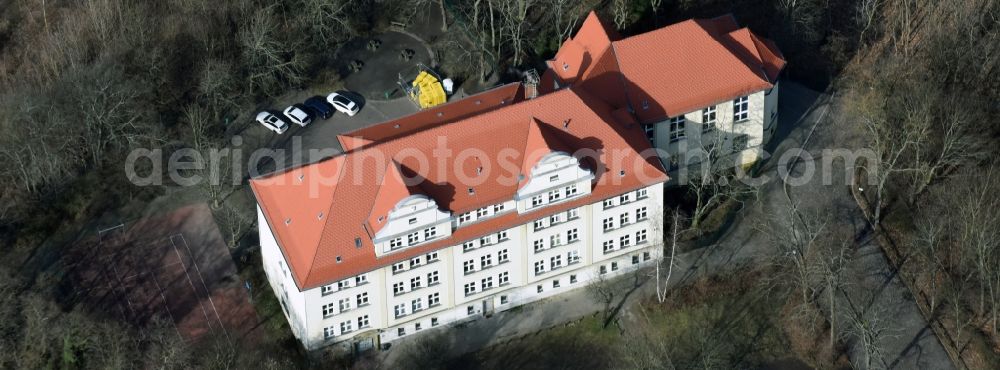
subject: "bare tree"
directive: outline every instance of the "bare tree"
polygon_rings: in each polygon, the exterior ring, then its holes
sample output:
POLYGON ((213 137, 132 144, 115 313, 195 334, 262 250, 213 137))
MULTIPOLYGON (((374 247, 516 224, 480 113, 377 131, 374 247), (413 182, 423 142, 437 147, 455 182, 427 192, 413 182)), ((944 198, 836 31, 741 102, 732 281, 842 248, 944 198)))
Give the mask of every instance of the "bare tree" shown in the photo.
MULTIPOLYGON (((680 222, 680 218, 679 211, 675 210, 672 219, 672 229, 670 233, 671 241, 669 259, 665 259, 663 247, 660 248, 655 267, 656 294, 659 303, 663 303, 666 301, 668 288, 674 267, 676 263, 675 257, 678 244, 678 238, 680 222), (666 268, 666 275, 661 278, 664 261, 668 265, 666 268)), ((662 234, 662 230, 664 225, 662 213, 657 213, 652 220, 654 227, 654 233, 662 234)))
POLYGON ((631 0, 613 0, 611 5, 612 9, 613 19, 617 29, 621 30, 625 28, 628 24, 631 13, 631 0))
POLYGON ((843 287, 847 285, 847 277, 848 266, 854 250, 853 245, 853 236, 849 236, 840 241, 832 240, 819 247, 818 274, 827 300, 828 310, 828 322, 830 326, 830 332, 829 343, 831 351, 835 350, 838 326, 836 321, 838 296, 843 287))
POLYGON ((499 1, 490 1, 491 6, 496 6, 496 13, 501 19, 503 39, 509 43, 512 55, 512 63, 515 67, 521 65, 524 57, 524 44, 526 40, 525 29, 530 26, 527 23, 527 18, 530 11, 533 11, 537 4, 537 0, 501 0, 499 1))
POLYGON ((855 363, 855 367, 862 367, 866 369, 872 369, 887 368, 884 347, 887 340, 896 337, 895 318, 885 305, 869 297, 861 302, 855 302, 849 298, 845 318, 847 324, 844 328, 844 336, 854 342, 861 352, 861 356, 852 358, 855 363))
MULTIPOLYGON (((797 204, 790 203, 787 207, 774 213, 773 217, 761 226, 761 230, 770 237, 777 249, 777 253, 774 257, 780 267, 781 275, 779 282, 788 285, 798 292, 801 299, 800 305, 806 306, 813 301, 817 290, 816 278, 817 270, 816 261, 822 236, 826 227, 826 222, 810 214, 805 214, 800 211, 797 204)), ((837 271, 841 268, 838 263, 837 271)))
POLYGON ((933 111, 924 110, 931 118, 940 115, 938 119, 926 118, 921 121, 919 142, 915 148, 913 170, 913 182, 910 192, 910 203, 916 202, 916 197, 925 191, 935 179, 946 174, 961 165, 978 159, 987 155, 980 131, 975 129, 976 122, 982 122, 981 117, 974 117, 975 111, 963 106, 953 97, 932 98, 923 105, 933 111))
POLYGON ((965 199, 958 205, 959 211, 953 216, 961 218, 956 223, 958 227, 958 241, 962 249, 967 251, 964 255, 968 257, 974 270, 979 288, 979 307, 978 312, 986 316, 991 324, 993 334, 997 334, 1000 315, 1000 198, 994 196, 1000 188, 994 178, 994 171, 991 167, 982 177, 978 184, 967 187, 965 199))
POLYGON ((237 36, 242 50, 243 63, 247 71, 248 85, 250 94, 272 94, 277 93, 280 87, 286 84, 296 85, 304 81, 303 69, 305 65, 305 61, 300 54, 295 52, 294 45, 277 38, 278 26, 272 13, 272 9, 270 7, 256 10, 240 28, 237 36))
POLYGON ((253 225, 253 218, 250 212, 246 210, 240 209, 235 205, 230 202, 221 205, 221 208, 215 212, 216 219, 224 229, 229 240, 227 245, 231 248, 235 248, 239 245, 239 241, 243 238, 253 225))

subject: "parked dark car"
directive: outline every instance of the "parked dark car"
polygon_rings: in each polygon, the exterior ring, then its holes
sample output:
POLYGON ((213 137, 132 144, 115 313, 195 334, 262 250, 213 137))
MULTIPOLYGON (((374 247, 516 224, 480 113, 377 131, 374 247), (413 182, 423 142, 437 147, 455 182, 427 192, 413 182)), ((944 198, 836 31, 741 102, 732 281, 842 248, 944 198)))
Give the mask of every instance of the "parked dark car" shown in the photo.
POLYGON ((304 101, 304 105, 310 110, 318 117, 323 119, 327 119, 331 117, 335 112, 333 108, 330 104, 326 102, 325 98, 321 96, 314 96, 304 101))

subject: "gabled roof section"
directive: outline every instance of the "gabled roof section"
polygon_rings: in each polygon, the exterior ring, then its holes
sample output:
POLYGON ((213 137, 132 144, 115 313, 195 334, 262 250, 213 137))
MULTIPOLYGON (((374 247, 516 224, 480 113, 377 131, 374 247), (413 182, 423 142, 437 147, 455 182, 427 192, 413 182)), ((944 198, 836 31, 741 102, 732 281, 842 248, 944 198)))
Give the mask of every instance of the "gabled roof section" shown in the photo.
POLYGON ((386 223, 390 211, 394 209, 398 202, 410 196, 421 194, 419 187, 413 182, 418 181, 416 178, 404 178, 402 165, 394 160, 390 160, 383 172, 382 180, 378 184, 378 189, 367 221, 371 234, 377 234, 386 223))
MULTIPOLYGON (((360 138, 372 142, 380 142, 404 136, 443 124, 460 120, 516 103, 524 98, 521 83, 510 83, 489 90, 460 99, 453 100, 444 104, 393 120, 362 128, 342 135, 348 137, 360 138)), ((358 146, 353 146, 349 149, 343 145, 344 141, 338 137, 346 152, 358 148, 358 146)))
MULTIPOLYGON (((543 158, 547 155, 553 152, 564 152, 568 154, 572 154, 572 148, 560 140, 557 135, 550 126, 540 122, 537 118, 532 117, 527 126, 527 134, 525 140, 525 145, 523 151, 520 178, 518 189, 529 183, 533 167, 543 158)), ((562 123, 567 126, 572 122, 568 120, 562 123)))
POLYGON ((613 40, 617 39, 617 33, 605 26, 595 12, 591 11, 575 35, 564 42, 562 46, 557 52, 553 60, 547 61, 550 70, 554 71, 563 85, 570 84, 590 74, 594 66, 598 65, 601 58, 606 56, 613 40))
POLYGON ((348 152, 362 147, 371 144, 375 142, 361 137, 356 137, 344 135, 337 135, 337 139, 341 146, 344 152, 348 152))
POLYGON ((251 188, 258 200, 259 205, 276 240, 280 246, 297 246, 293 249, 282 249, 295 281, 307 281, 319 251, 320 240, 329 220, 337 218, 332 213, 331 206, 340 187, 340 179, 346 166, 345 156, 337 156, 309 165, 249 180, 251 188))
POLYGON ((730 30, 735 22, 726 16, 710 19, 693 19, 614 42, 613 47, 624 81, 627 97, 635 113, 641 122, 650 122, 693 111, 729 99, 770 88, 772 85, 764 71, 764 66, 749 35, 749 31, 744 29, 722 33, 717 32, 730 30))

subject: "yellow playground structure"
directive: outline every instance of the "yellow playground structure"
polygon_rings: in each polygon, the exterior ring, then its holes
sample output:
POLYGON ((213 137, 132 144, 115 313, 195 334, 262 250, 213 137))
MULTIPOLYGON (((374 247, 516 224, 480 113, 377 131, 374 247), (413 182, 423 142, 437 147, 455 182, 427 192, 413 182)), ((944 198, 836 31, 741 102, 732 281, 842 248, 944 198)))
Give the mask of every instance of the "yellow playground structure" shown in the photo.
POLYGON ((444 103, 448 100, 440 77, 426 66, 418 65, 419 72, 413 80, 409 83, 404 82, 401 78, 400 84, 407 93, 411 100, 418 104, 421 109, 433 107, 444 103))

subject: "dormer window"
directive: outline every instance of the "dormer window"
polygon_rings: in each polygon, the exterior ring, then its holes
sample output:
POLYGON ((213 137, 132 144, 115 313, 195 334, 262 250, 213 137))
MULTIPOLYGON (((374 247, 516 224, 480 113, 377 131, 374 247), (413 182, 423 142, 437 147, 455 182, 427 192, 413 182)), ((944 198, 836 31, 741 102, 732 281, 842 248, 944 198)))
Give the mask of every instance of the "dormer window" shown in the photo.
POLYGON ((562 66, 563 70, 566 71, 570 68, 570 65, 569 64, 564 62, 562 66))

